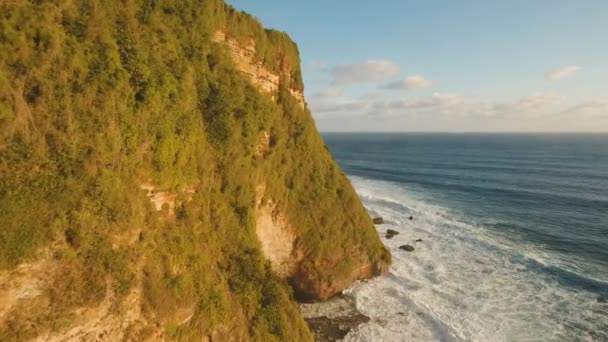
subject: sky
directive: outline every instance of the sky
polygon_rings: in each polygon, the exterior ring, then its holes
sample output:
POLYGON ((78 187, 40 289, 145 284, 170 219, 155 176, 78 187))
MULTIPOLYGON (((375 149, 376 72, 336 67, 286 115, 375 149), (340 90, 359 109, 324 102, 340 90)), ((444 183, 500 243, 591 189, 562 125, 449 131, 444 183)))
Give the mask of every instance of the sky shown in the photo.
POLYGON ((290 1, 286 0, 227 0, 230 4, 255 16, 267 27, 287 32, 298 45, 300 51, 307 103, 320 131, 424 131, 457 132, 565 132, 569 131, 608 132, 608 1, 522 0, 499 1, 407 0, 331 0, 290 1))

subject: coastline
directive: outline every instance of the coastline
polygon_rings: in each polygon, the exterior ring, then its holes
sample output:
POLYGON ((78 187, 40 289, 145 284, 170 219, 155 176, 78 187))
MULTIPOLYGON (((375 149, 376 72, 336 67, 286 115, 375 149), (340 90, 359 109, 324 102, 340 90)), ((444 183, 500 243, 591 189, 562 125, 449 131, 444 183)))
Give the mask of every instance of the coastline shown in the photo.
POLYGON ((345 336, 344 341, 419 341, 440 340, 445 341, 511 339, 518 340, 606 340, 608 303, 603 281, 596 281, 584 272, 571 272, 558 255, 522 238, 496 233, 483 221, 478 221, 459 208, 448 207, 446 203, 430 200, 428 193, 410 189, 395 182, 351 176, 352 181, 371 217, 383 217, 382 224, 375 226, 381 239, 393 255, 393 263, 387 275, 354 284, 341 295, 355 302, 359 312, 370 320, 351 329, 345 336), (409 252, 399 248, 405 244, 415 245, 415 251, 409 252), (541 306, 545 311, 535 310, 541 306))
POLYGON ((331 299, 323 302, 309 303, 299 303, 300 312, 313 334, 315 341, 322 342, 341 341, 352 331, 359 329, 363 324, 368 323, 371 319, 357 310, 354 299, 346 294, 341 294, 331 299))

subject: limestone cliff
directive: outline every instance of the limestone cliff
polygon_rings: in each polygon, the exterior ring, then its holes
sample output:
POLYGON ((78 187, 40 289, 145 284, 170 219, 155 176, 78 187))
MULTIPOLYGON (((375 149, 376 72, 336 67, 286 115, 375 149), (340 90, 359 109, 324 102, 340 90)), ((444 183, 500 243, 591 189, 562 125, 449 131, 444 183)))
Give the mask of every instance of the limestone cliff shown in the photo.
MULTIPOLYGON (((255 41, 251 40, 245 44, 241 45, 236 40, 229 37, 222 31, 215 31, 213 38, 214 41, 222 44, 227 47, 234 62, 237 68, 248 76, 251 82, 257 86, 263 91, 268 93, 274 98, 278 94, 280 78, 279 74, 273 73, 266 68, 261 61, 256 61, 256 54, 255 41)), ((297 100, 302 107, 305 105, 303 91, 290 88, 288 88, 289 93, 297 100)))
MULTIPOLYGON (((262 246, 262 250, 265 256, 271 263, 273 270, 282 277, 289 279, 297 294, 303 300, 324 300, 334 295, 351 284, 355 280, 368 278, 382 273, 387 270, 388 263, 375 263, 370 260, 363 250, 359 250, 360 246, 353 245, 351 250, 347 253, 350 260, 356 267, 345 274, 337 274, 330 280, 323 281, 314 277, 308 269, 301 267, 302 262, 305 257, 306 246, 296 246, 298 234, 297 224, 290 223, 284 211, 269 197, 265 195, 266 184, 259 184, 256 191, 256 234, 262 246)), ((256 61, 256 54, 255 41, 251 39, 242 44, 231 38, 223 31, 215 31, 213 41, 219 43, 228 48, 229 54, 237 69, 246 75, 249 81, 263 92, 269 94, 274 101, 280 89, 280 79, 286 79, 285 75, 277 74, 270 72, 261 61, 256 61)), ((266 154, 270 149, 270 143, 268 131, 264 131, 256 148, 258 155, 266 154)), ((331 264, 342 264, 346 256, 338 254, 335 260, 315 261, 315 268, 320 269, 327 267, 331 264)), ((291 88, 287 88, 288 93, 296 100, 303 110, 305 106, 303 91, 291 88)), ((290 70, 283 70, 284 74, 289 74, 290 70)))
POLYGON ((125 0, 118 5, 105 1, 39 1, 0 2, 0 252, 0 340, 100 341, 104 340, 307 341, 312 337, 295 304, 295 298, 323 301, 349 286, 355 280, 383 273, 391 261, 358 197, 319 136, 304 99, 298 48, 285 33, 264 29, 256 19, 218 0, 200 2, 125 0))

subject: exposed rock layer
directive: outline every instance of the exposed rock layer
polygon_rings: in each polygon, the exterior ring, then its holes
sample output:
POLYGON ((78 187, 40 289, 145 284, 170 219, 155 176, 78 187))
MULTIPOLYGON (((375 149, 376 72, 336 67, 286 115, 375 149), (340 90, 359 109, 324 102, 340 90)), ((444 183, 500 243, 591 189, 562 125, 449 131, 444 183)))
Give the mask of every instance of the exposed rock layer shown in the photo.
POLYGON ((369 322, 370 318, 357 311, 356 307, 352 299, 346 296, 342 295, 323 303, 305 304, 300 304, 300 309, 302 314, 314 335, 316 341, 323 342, 337 341, 342 339, 351 331, 359 328, 360 325, 369 322))
POLYGON ((296 269, 297 264, 301 260, 302 255, 297 253, 295 246, 296 234, 294 229, 285 216, 281 214, 275 203, 271 200, 264 201, 263 191, 265 187, 261 186, 257 190, 256 217, 256 234, 261 244, 264 255, 270 262, 273 270, 280 276, 285 278, 292 276, 296 269))
MULTIPOLYGON (((279 90, 280 82, 280 76, 271 72, 265 68, 262 62, 256 61, 255 56, 256 50, 255 41, 251 40, 247 45, 239 44, 236 40, 231 38, 224 31, 216 31, 213 40, 227 47, 234 62, 239 70, 248 76, 249 80, 263 91, 269 93, 274 97, 279 90)), ((305 106, 305 102, 303 92, 289 88, 290 93, 299 103, 302 108, 305 106)))

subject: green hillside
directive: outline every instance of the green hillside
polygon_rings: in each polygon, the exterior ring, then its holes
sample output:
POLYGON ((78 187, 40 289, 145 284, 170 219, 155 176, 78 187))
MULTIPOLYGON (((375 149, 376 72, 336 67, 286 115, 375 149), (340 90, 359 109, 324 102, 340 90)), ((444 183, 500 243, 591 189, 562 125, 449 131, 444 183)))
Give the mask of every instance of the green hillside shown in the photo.
POLYGON ((377 275, 391 262, 354 190, 323 144, 308 110, 300 107, 287 89, 303 90, 297 47, 286 34, 264 29, 257 20, 217 0, 203 1, 166 0, 82 1, 0 1, 0 271, 10 275, 20 266, 48 258, 49 278, 38 296, 16 302, 0 320, 0 341, 27 339, 70 329, 82 307, 97 307, 111 296, 110 314, 120 315, 122 302, 140 286, 142 319, 125 328, 125 336, 144 340, 161 331, 165 339, 198 340, 205 336, 229 336, 234 339, 293 341, 312 339, 294 301, 291 284, 304 299, 323 299, 316 287, 346 281, 364 255, 377 275), (304 253, 297 276, 286 280, 275 276, 263 256, 255 231, 256 187, 264 183, 267 197, 272 198, 295 226, 298 246, 304 253), (227 50, 211 38, 220 29, 239 41, 255 41, 257 59, 268 69, 281 75, 280 93, 274 99, 256 88, 235 66, 227 50), (175 194, 175 207, 156 211, 141 184, 153 184, 156 190, 175 194), (270 132, 270 147, 263 155, 255 154, 261 132, 270 132))

